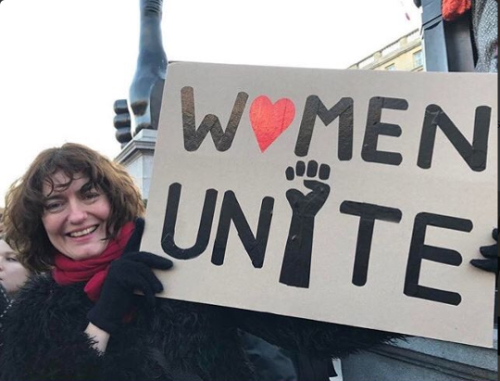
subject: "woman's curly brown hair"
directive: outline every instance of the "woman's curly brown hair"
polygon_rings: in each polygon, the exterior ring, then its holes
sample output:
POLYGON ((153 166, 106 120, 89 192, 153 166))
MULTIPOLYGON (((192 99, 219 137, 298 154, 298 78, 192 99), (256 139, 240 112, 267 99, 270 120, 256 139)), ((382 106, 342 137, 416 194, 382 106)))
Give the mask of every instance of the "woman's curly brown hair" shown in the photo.
POLYGON ((42 222, 42 217, 44 213, 45 199, 43 192, 43 187, 46 183, 54 190, 54 184, 51 177, 57 172, 61 171, 70 179, 74 179, 76 174, 82 174, 89 178, 90 183, 106 195, 111 205, 111 212, 107 224, 107 234, 110 239, 115 238, 121 228, 124 224, 144 215, 144 206, 139 190, 131 177, 122 166, 109 160, 97 152, 83 145, 72 143, 67 143, 58 148, 53 148, 42 151, 33 162, 25 174, 12 185, 8 191, 5 200, 5 209, 3 219, 5 224, 6 242, 20 254, 20 260, 29 270, 38 272, 49 270, 53 264, 54 248, 49 240, 42 222))

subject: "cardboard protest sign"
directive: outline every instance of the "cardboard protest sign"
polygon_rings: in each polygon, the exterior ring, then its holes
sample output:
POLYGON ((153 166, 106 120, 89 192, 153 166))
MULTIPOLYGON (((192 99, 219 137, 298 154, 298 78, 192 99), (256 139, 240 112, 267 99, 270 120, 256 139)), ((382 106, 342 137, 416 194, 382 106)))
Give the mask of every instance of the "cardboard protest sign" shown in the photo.
POLYGON ((475 74, 399 73, 278 68, 186 63, 170 64, 164 96, 142 249, 174 258, 175 270, 161 275, 167 287, 163 297, 227 306, 416 335, 490 347, 493 310, 494 277, 471 266, 469 260, 480 257, 478 247, 492 243, 491 231, 496 225, 497 127, 496 76, 475 74))

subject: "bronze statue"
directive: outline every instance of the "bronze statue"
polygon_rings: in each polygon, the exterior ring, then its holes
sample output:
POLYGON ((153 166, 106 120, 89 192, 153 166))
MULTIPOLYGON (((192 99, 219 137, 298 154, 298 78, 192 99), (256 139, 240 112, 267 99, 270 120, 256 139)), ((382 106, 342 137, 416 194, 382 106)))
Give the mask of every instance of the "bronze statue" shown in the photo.
POLYGON ((116 139, 124 146, 136 134, 143 129, 157 129, 163 89, 167 67, 167 58, 163 48, 161 27, 163 0, 140 0, 140 29, 139 52, 136 71, 129 92, 128 100, 122 99, 115 102, 114 107, 116 115, 114 119, 114 125, 116 129, 116 139))

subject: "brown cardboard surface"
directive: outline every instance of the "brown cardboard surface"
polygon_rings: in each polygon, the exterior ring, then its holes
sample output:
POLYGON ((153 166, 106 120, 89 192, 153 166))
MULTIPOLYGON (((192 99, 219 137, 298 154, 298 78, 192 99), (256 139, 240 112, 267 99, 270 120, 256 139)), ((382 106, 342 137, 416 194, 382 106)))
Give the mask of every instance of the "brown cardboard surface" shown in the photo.
MULTIPOLYGON (((396 332, 489 347, 492 343, 491 334, 495 277, 476 269, 468 261, 480 257, 478 247, 493 243, 490 230, 497 225, 497 141, 496 74, 455 74, 322 70, 188 63, 178 62, 170 65, 165 88, 142 249, 174 258, 175 266, 171 272, 157 273, 166 286, 163 297, 234 307, 396 332), (436 108, 429 105, 438 105, 470 144, 473 140, 476 111, 479 106, 492 114, 483 123, 489 133, 486 163, 475 162, 473 170, 438 126, 430 168, 422 168, 418 163, 424 119, 437 120, 436 108), (423 229, 414 229, 416 216, 431 222, 435 214, 446 223, 460 221, 461 228, 426 227, 425 245, 453 250, 460 254, 444 253, 443 258, 459 258, 455 265, 422 259, 418 282, 420 286, 457 293, 461 300, 457 305, 405 295, 405 284, 411 244, 423 229), (344 100, 338 107, 351 103, 353 112, 352 157, 349 148, 348 129, 339 139, 339 117, 330 123, 313 114, 314 127, 307 156, 296 155, 297 139, 304 151, 304 136, 298 133, 307 120, 306 102, 314 99, 319 98, 327 111, 344 100), (382 217, 374 222, 366 280, 352 284, 361 220, 355 208, 364 209, 362 235, 370 231, 368 204, 382 217), (194 116, 196 129, 205 119, 205 127, 216 125, 216 115, 224 131, 229 124, 238 128, 230 145, 227 135, 220 140, 218 151, 210 132, 202 142, 185 135, 183 126, 194 116), (215 198, 213 217, 205 220, 207 242, 198 241, 199 253, 189 251, 196 245, 206 194, 215 198), (297 161, 307 164, 312 160, 329 166, 330 173, 310 177, 297 172, 297 161), (168 207, 176 222, 171 234, 163 233, 168 196, 172 200, 168 207), (378 153, 369 150, 370 145, 378 151, 397 153, 402 157, 389 155, 394 164, 376 163, 378 153), (380 122, 401 127, 384 127, 377 123, 377 111, 369 108, 370 102, 384 106, 379 115, 380 122), (191 96, 194 100, 194 114, 186 108, 183 116, 182 93, 185 107, 191 96), (308 237, 312 237, 310 272, 307 267, 308 237), (224 225, 230 222, 222 265, 224 225), (238 212, 238 204, 252 234, 248 236, 238 212), (180 188, 177 214, 171 202, 180 188), (264 262, 259 264, 257 251, 265 246, 264 262), (167 240, 184 251, 169 252, 167 240), (376 142, 368 133, 382 130, 376 142), (247 250, 254 254, 253 263, 240 237, 248 243, 247 250), (237 218, 240 232, 230 216, 237 218), (221 219, 222 203, 226 206, 221 219), (267 236, 266 219, 270 220, 267 236)), ((349 108, 344 108, 344 124, 349 125, 349 108)), ((368 240, 363 238, 358 245, 367 247, 368 240)))

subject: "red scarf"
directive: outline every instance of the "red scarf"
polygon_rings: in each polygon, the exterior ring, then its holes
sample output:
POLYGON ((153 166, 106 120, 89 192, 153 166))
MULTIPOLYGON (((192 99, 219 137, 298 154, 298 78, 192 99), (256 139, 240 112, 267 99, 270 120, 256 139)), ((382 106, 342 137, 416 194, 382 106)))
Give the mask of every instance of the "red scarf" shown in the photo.
POLYGON ((122 227, 116 239, 110 241, 103 253, 96 257, 80 261, 76 261, 58 252, 55 255, 55 267, 52 272, 52 276, 58 285, 68 285, 87 281, 84 290, 91 301, 96 302, 99 298, 103 284, 108 272, 111 263, 122 255, 126 245, 134 231, 135 225, 132 221, 122 227))

